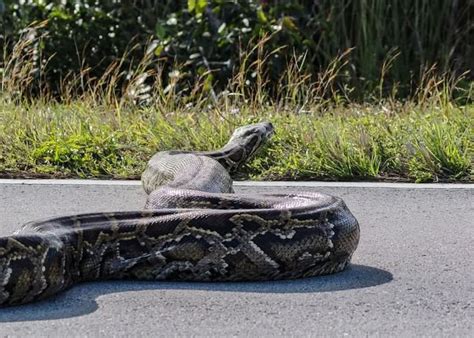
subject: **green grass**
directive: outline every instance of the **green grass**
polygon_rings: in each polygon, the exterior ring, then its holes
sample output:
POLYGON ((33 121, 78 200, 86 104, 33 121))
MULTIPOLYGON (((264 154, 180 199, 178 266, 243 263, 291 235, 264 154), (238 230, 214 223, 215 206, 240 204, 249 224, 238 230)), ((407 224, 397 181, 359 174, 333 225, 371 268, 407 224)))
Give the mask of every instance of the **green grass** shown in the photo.
MULTIPOLYGON (((391 180, 425 182, 473 182, 473 101, 474 85, 467 78, 426 72, 418 88, 403 102, 397 101, 396 95, 383 96, 383 73, 380 79, 380 91, 366 93, 366 104, 358 104, 351 101, 348 94, 356 89, 336 85, 338 77, 343 76, 349 50, 334 59, 327 69, 317 74, 317 80, 302 70, 299 58, 295 58, 281 75, 277 92, 268 91, 267 85, 270 81, 265 70, 269 55, 260 55, 251 65, 243 61, 225 91, 216 93, 204 77, 191 88, 182 88, 178 82, 162 83, 162 69, 153 68, 147 56, 132 70, 119 61, 113 62, 101 78, 90 77, 87 68, 77 74, 71 73, 64 78, 60 93, 52 93, 45 82, 32 71, 34 55, 30 48, 32 41, 20 38, 0 73, 0 177, 65 177, 130 179, 139 177, 149 158, 157 151, 173 149, 188 150, 213 150, 222 146, 236 127, 253 122, 268 120, 275 124, 276 134, 266 148, 244 168, 237 178, 284 180, 391 180), (255 74, 255 86, 248 86, 246 79, 248 74, 255 74)), ((254 51, 242 52, 241 58, 245 59, 254 51)), ((391 93, 397 93, 397 86, 393 85, 391 93)), ((263 51, 264 38, 258 45, 263 51)))
POLYGON ((87 100, 77 100, 67 103, 15 102, 0 98, 0 175, 10 177, 63 177, 137 179, 150 156, 158 151, 167 149, 204 150, 217 149, 225 143, 235 127, 256 121, 269 120, 275 125, 276 133, 266 148, 244 168, 238 178, 282 180, 308 180, 312 179, 335 180, 394 180, 424 182, 443 181, 472 181, 473 165, 472 121, 474 106, 461 107, 432 105, 396 104, 379 105, 309 106, 303 112, 297 113, 297 107, 257 106, 241 102, 240 107, 227 105, 192 107, 176 107, 173 111, 154 106, 141 108, 131 105, 98 104, 87 100))

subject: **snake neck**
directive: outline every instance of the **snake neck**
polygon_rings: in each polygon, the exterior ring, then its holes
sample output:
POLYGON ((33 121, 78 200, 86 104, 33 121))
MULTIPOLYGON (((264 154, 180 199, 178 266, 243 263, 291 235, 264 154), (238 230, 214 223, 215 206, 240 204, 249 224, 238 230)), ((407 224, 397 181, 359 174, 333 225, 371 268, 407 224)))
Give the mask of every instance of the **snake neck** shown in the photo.
POLYGON ((228 172, 232 173, 236 171, 259 151, 268 139, 268 134, 254 134, 245 138, 231 138, 228 143, 218 150, 206 152, 201 152, 200 154, 214 159, 220 163, 228 172))
POLYGON ((229 144, 216 151, 200 152, 199 155, 203 155, 212 158, 220 163, 228 172, 233 173, 250 158, 252 154, 249 154, 245 147, 240 145, 229 145, 229 144))

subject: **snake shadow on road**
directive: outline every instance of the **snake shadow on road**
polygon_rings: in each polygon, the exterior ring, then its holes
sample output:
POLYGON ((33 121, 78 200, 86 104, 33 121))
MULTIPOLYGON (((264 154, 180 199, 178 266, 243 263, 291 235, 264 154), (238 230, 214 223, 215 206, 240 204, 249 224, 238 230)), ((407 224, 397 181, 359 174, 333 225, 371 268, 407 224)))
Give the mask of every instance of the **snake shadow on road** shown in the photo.
POLYGON ((144 281, 115 281, 93 282, 81 284, 52 298, 35 303, 0 309, 0 322, 18 322, 62 319, 81 316, 95 312, 98 308, 97 298, 108 294, 133 291, 155 290, 153 291, 168 290, 203 290, 211 292, 280 293, 311 293, 337 291, 370 287, 390 282, 394 278, 390 272, 376 268, 362 265, 352 264, 345 271, 332 275, 315 277, 303 279, 262 282, 234 282, 218 283, 174 282, 168 281, 164 282, 144 281))

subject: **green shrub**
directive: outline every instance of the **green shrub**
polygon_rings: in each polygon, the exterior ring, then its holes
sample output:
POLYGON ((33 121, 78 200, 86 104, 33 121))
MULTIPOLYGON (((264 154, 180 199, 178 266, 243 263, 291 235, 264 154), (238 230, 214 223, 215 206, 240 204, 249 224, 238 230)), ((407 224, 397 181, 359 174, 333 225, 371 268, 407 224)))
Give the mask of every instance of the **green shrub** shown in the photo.
POLYGON ((25 28, 34 21, 49 20, 43 29, 26 31, 39 42, 34 45, 39 70, 46 63, 43 86, 54 90, 64 85, 64 79, 68 73, 81 73, 81 81, 98 81, 113 62, 120 62, 123 73, 135 68, 145 53, 147 41, 154 39, 148 49, 155 52, 155 57, 146 59, 148 69, 161 69, 163 87, 174 81, 179 84, 176 88, 190 94, 198 83, 214 95, 245 68, 245 90, 264 90, 275 96, 275 87, 283 85, 282 77, 292 60, 297 60, 298 70, 314 79, 339 55, 354 47, 334 84, 345 95, 365 99, 368 93, 380 96, 412 96, 427 68, 436 63, 436 72, 460 74, 473 68, 472 21, 473 1, 418 0, 412 1, 346 0, 342 1, 214 0, 161 1, 157 0, 118 1, 108 0, 49 1, 37 0, 14 1, 2 0, 0 4, 0 42, 5 50, 3 63, 8 59, 13 41, 25 34, 25 28), (262 82, 258 78, 263 72, 266 80, 262 82), (143 48, 131 48, 137 43, 143 48))
POLYGON ((301 55, 306 52, 314 54, 316 46, 309 33, 298 26, 299 19, 303 24, 308 21, 303 7, 291 2, 278 6, 262 5, 260 1, 246 0, 242 1, 188 1, 188 6, 170 14, 165 20, 158 20, 156 27, 157 41, 155 53, 169 65, 178 64, 183 77, 191 80, 196 76, 207 76, 212 82, 223 87, 239 67, 249 68, 245 84, 249 85, 256 82, 258 68, 256 63, 264 60, 265 66, 262 71, 266 72, 269 81, 277 80, 294 55, 301 55))
MULTIPOLYGON (((47 63, 47 81, 53 88, 59 86, 60 81, 70 73, 76 73, 87 70, 89 66, 93 66, 91 77, 103 73, 113 60, 120 58, 135 36, 139 37, 145 34, 146 28, 137 21, 138 12, 116 2, 110 1, 101 1, 99 6, 97 1, 46 1, 29 0, 20 5, 15 1, 6 1, 7 10, 0 20, 5 34, 4 42, 11 43, 26 33, 30 34, 31 38, 40 38, 39 43, 35 46, 41 58, 38 62, 47 63), (41 22, 47 20, 47 24, 40 29, 34 29, 24 30, 33 22, 41 22)), ((152 30, 147 32, 152 35, 152 30)))

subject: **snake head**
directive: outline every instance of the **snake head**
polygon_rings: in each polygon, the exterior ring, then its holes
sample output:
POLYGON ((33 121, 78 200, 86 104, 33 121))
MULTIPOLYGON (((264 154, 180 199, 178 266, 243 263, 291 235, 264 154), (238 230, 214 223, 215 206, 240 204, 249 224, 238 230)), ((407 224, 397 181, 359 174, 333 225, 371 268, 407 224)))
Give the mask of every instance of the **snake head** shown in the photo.
POLYGON ((230 139, 227 145, 239 146, 245 148, 247 156, 249 157, 255 153, 271 136, 274 132, 274 126, 269 122, 260 122, 262 123, 253 124, 240 127, 235 130, 230 139))
POLYGON ((262 122, 260 123, 252 124, 240 127, 235 130, 230 139, 228 143, 235 143, 237 142, 241 144, 247 142, 248 138, 259 137, 265 140, 269 138, 274 132, 274 126, 269 122, 262 122))
POLYGON ((228 152, 226 158, 228 168, 233 171, 255 154, 258 149, 274 134, 274 126, 269 122, 262 122, 259 123, 243 126, 236 129, 232 135, 229 141, 224 148, 228 152))

